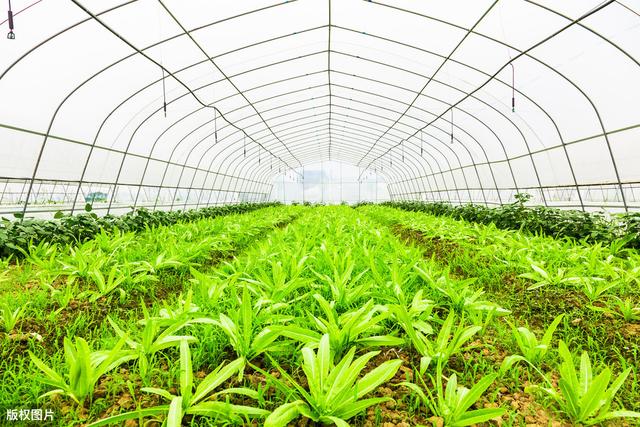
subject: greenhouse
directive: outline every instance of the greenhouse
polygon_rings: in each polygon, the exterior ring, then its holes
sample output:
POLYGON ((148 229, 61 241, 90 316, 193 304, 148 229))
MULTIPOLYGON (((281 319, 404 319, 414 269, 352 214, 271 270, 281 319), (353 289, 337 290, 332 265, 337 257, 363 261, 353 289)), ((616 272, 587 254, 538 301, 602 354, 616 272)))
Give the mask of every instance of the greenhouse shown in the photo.
POLYGON ((466 426, 640 426, 640 0, 278 0, 270 1, 188 0, 7 0, 0 24, 7 35, 0 42, 0 425, 101 426, 466 426))

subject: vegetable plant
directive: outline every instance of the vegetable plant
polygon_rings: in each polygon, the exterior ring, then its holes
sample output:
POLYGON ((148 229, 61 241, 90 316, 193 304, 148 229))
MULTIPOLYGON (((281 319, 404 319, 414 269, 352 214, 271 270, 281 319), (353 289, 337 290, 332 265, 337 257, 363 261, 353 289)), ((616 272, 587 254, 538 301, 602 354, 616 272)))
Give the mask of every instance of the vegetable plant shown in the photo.
POLYGON ((373 335, 383 330, 381 322, 389 317, 386 308, 374 305, 372 300, 368 301, 363 306, 338 315, 334 302, 330 303, 319 294, 313 294, 324 315, 323 319, 308 313, 315 330, 294 325, 287 325, 274 328, 282 335, 305 343, 312 346, 318 345, 324 334, 328 335, 331 342, 331 350, 335 352, 334 356, 339 358, 350 347, 356 343, 364 347, 389 346, 398 346, 404 343, 403 339, 388 334, 382 335, 373 335))
POLYGON ((501 416, 506 412, 504 408, 488 408, 469 410, 480 398, 485 391, 496 380, 497 374, 486 375, 469 389, 458 384, 457 374, 452 374, 449 378, 445 388, 442 382, 442 368, 439 363, 435 380, 435 395, 422 376, 418 376, 419 384, 408 382, 400 383, 411 390, 434 414, 442 419, 445 426, 459 427, 479 424, 501 416))
POLYGON ((0 307, 1 314, 0 319, 2 322, 2 329, 8 333, 12 331, 15 327, 17 323, 20 318, 24 313, 29 303, 25 303, 17 308, 12 310, 9 304, 5 300, 0 307))
POLYGON ((309 347, 303 347, 302 352, 303 359, 302 368, 307 380, 308 390, 297 382, 276 363, 283 379, 276 379, 271 376, 277 385, 286 395, 293 396, 296 400, 284 404, 275 409, 265 420, 264 427, 283 427, 300 416, 325 424, 334 424, 341 427, 348 426, 347 420, 363 412, 369 407, 390 400, 386 397, 362 398, 393 377, 403 362, 398 359, 385 361, 365 375, 359 378, 361 372, 372 358, 380 352, 375 351, 366 353, 354 360, 356 348, 352 347, 337 364, 332 363, 331 339, 327 333, 321 337, 316 353, 309 347))
POLYGON ((518 361, 525 361, 535 368, 541 364, 550 348, 553 335, 564 315, 560 313, 553 321, 546 330, 542 338, 539 340, 532 331, 525 327, 518 327, 512 326, 512 335, 520 350, 521 354, 508 356, 503 362, 501 370, 505 370, 518 361))
POLYGON ((64 355, 66 374, 60 374, 48 366, 31 352, 29 352, 31 359, 36 366, 43 372, 44 376, 39 378, 42 382, 56 388, 44 394, 40 397, 56 394, 64 394, 70 397, 81 406, 87 398, 91 399, 96 382, 105 374, 123 363, 136 357, 134 352, 121 350, 127 338, 120 339, 113 349, 104 351, 92 351, 87 342, 83 338, 75 337, 75 344, 66 336, 64 342, 64 355))
POLYGON ((640 417, 640 413, 626 410, 610 410, 614 397, 630 373, 631 367, 625 370, 615 378, 611 384, 612 375, 609 367, 604 367, 597 375, 593 372, 588 352, 584 351, 581 356, 578 368, 574 365, 573 356, 564 342, 560 340, 558 350, 562 360, 559 369, 560 377, 558 385, 559 390, 549 387, 540 389, 554 400, 559 408, 563 412, 574 422, 586 425, 599 424, 607 420, 618 418, 640 417))
POLYGON ((169 405, 162 405, 121 414, 106 418, 90 424, 88 426, 98 426, 114 424, 120 424, 124 421, 145 416, 154 416, 165 415, 167 427, 181 427, 184 415, 204 416, 227 422, 241 423, 243 419, 266 416, 269 411, 249 406, 232 404, 227 401, 220 401, 211 399, 230 393, 234 393, 253 398, 257 397, 257 392, 244 388, 227 389, 214 393, 214 390, 235 374, 243 369, 244 361, 241 357, 228 364, 219 366, 194 387, 194 376, 189 345, 186 340, 181 340, 180 345, 180 362, 179 395, 175 395, 164 389, 149 387, 142 388, 143 392, 155 394, 169 401, 169 405))

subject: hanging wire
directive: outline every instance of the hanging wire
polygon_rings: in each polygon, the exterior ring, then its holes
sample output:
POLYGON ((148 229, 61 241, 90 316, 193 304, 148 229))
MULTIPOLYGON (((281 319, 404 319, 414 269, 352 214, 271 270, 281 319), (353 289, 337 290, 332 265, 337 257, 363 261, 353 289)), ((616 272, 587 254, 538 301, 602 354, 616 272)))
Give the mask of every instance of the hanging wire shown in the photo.
POLYGON ((454 142, 454 120, 453 113, 454 108, 452 105, 451 110, 451 131, 450 135, 451 139, 451 144, 455 143, 454 142))
POLYGON ((243 157, 246 158, 246 135, 243 135, 243 157))
POLYGON ((511 63, 508 64, 511 66, 512 72, 512 112, 515 112, 515 68, 513 64, 511 63))
POLYGON ((166 90, 165 77, 164 67, 161 66, 162 74, 162 81, 163 101, 163 106, 164 116, 166 119, 167 115, 167 109, 166 94, 166 90))
POLYGON ((421 158, 423 155, 423 132, 421 129, 420 134, 420 152, 421 158))
MULTIPOLYGON (((161 70, 162 80, 161 78, 162 84, 163 106, 164 117, 167 118, 167 111, 166 88, 166 80, 165 69, 163 63, 163 46, 160 46, 159 57, 160 55, 159 62, 161 70)), ((157 17, 157 35, 159 39, 162 39, 163 34, 162 29, 162 23, 160 15, 160 11, 158 9, 156 19, 157 17)))
POLYGON ((405 153, 404 140, 401 141, 402 156, 401 154, 402 161, 404 164, 405 158, 405 153))
MULTIPOLYGON (((515 68, 513 64, 512 65, 513 58, 511 54, 511 49, 508 47, 506 47, 508 58, 509 56, 509 64, 512 70, 512 83, 511 87, 512 91, 512 98, 511 102, 512 108, 512 112, 515 112, 515 68)), ((499 18, 500 26, 503 38, 506 42, 507 38, 506 31, 504 25, 502 13, 502 7, 499 10, 499 18)))
POLYGON ((11 40, 15 39, 15 35, 13 31, 14 30, 13 13, 11 5, 11 0, 8 0, 8 16, 9 32, 7 35, 7 39, 11 39, 11 40))
POLYGON ((218 140, 218 135, 217 116, 217 109, 214 109, 214 144, 217 144, 218 140))

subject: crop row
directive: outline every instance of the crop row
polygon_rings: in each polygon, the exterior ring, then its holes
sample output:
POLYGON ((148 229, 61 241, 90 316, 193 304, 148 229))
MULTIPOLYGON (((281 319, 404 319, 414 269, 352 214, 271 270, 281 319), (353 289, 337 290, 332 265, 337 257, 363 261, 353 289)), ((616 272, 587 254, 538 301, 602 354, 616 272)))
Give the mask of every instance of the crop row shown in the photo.
POLYGON ((604 244, 622 244, 627 247, 640 249, 640 213, 619 214, 608 216, 598 212, 586 212, 538 206, 525 206, 526 201, 531 197, 527 194, 516 194, 516 202, 495 207, 488 207, 476 204, 454 205, 444 202, 425 202, 409 201, 384 203, 388 206, 395 207, 405 210, 428 213, 434 215, 444 216, 485 224, 494 224, 500 229, 523 230, 533 233, 541 233, 558 238, 569 238, 591 243, 600 242, 604 244))
POLYGON ((53 220, 48 220, 29 218, 22 219, 18 214, 18 220, 10 220, 4 217, 0 222, 0 259, 10 257, 22 257, 29 245, 43 243, 70 245, 80 243, 93 238, 101 232, 111 232, 116 230, 123 232, 137 232, 160 226, 166 226, 182 222, 194 221, 237 213, 248 212, 275 204, 243 203, 243 204, 209 207, 184 211, 150 211, 144 208, 138 208, 121 216, 109 215, 98 217, 92 210, 91 204, 87 204, 84 213, 76 215, 68 215, 58 212, 53 220))

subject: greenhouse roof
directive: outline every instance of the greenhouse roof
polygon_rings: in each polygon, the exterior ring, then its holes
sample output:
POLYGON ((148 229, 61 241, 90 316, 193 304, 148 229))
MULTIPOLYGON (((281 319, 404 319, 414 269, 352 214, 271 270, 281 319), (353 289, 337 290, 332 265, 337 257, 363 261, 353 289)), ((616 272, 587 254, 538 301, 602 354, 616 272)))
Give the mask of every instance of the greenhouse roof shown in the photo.
POLYGON ((619 211, 640 209, 640 4, 637 0, 603 1, 499 0, 415 1, 315 0, 273 1, 83 0, 12 0, 14 39, 0 40, 0 189, 5 188, 0 208, 3 213, 17 207, 25 210, 56 199, 41 194, 59 194, 65 210, 76 210, 90 193, 113 195, 102 209, 111 210, 120 204, 161 207, 182 197, 185 206, 269 198, 275 178, 285 173, 303 178, 302 166, 333 160, 358 167, 360 179, 372 172, 384 178, 393 199, 441 200, 456 203, 504 204, 519 192, 531 193, 536 203, 551 206, 619 211))

